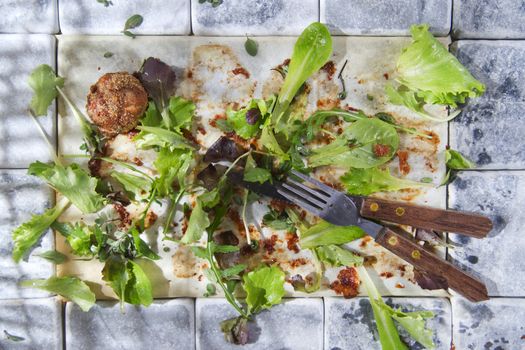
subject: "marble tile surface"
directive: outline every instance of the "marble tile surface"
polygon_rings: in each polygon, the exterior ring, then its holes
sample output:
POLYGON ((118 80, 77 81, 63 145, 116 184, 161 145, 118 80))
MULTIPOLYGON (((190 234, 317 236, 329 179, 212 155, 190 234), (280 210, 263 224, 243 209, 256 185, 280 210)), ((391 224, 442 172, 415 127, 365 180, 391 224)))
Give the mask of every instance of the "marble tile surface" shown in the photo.
POLYGON ((453 340, 456 349, 475 350, 479 349, 494 350, 506 350, 523 349, 525 346, 525 325, 523 321, 525 320, 525 299, 516 299, 500 298, 478 303, 472 303, 462 298, 452 298, 452 308, 454 316, 453 327, 453 340))
POLYGON ((44 299, 24 299, 0 300, 0 343, 0 349, 13 350, 34 350, 38 349, 55 350, 62 349, 62 307, 60 302, 54 298, 46 298, 44 299), (7 338, 5 332, 8 332, 10 335, 23 338, 16 342, 7 338))
POLYGON ((453 36, 457 38, 505 39, 510 38, 522 39, 525 38, 525 3, 522 1, 510 0, 454 0, 453 21, 453 36))
POLYGON ((45 33, 49 34, 58 33, 59 29, 58 23, 57 0, 30 0, 26 1, 12 0, 2 0, 0 3, 0 29, 0 33, 45 33))
MULTIPOLYGON (((28 279, 49 278, 54 272, 53 265, 45 260, 33 255, 29 257, 28 261, 22 261, 18 264, 14 262, 11 256, 12 250, 11 232, 18 226, 30 218, 32 214, 39 214, 43 212, 49 207, 53 197, 52 191, 44 184, 36 178, 26 175, 26 170, 2 170, 0 174, 0 299, 21 298, 40 297, 49 295, 48 293, 35 289, 18 287, 19 282, 28 279)), ((52 249, 55 243, 50 232, 42 238, 41 247, 34 250, 33 254, 52 249)))
MULTIPOLYGON (((286 299, 284 303, 273 307, 270 311, 263 311, 255 317, 255 321, 249 324, 250 334, 248 342, 242 349, 270 350, 275 349, 304 350, 323 350, 323 300, 319 298, 300 298, 298 299, 286 299)), ((216 350, 239 349, 239 346, 231 344, 225 341, 219 325, 220 321, 237 316, 236 311, 223 299, 201 298, 196 300, 196 322, 197 350, 216 350)))
POLYGON ((143 34, 184 35, 190 33, 190 0, 136 0, 132 1, 114 0, 107 7, 102 3, 95 0, 68 0, 59 2, 60 26, 62 34, 87 34, 91 35, 106 34, 119 35, 122 30, 127 19, 134 14, 140 14, 143 18, 143 23, 138 27, 130 31, 136 34, 143 34))
POLYGON ((515 68, 525 66, 525 42, 519 41, 476 41, 467 40, 455 42, 452 46, 452 50, 458 58, 469 70, 474 76, 486 85, 486 93, 481 97, 470 101, 459 116, 450 123, 450 141, 451 147, 458 150, 475 162, 477 167, 481 169, 525 169, 525 145, 522 141, 525 130, 524 114, 525 110, 525 70, 515 68))
POLYGON ((449 187, 449 208, 478 213, 488 216, 492 219, 494 227, 487 238, 481 240, 458 235, 450 234, 451 240, 462 245, 448 251, 452 259, 480 277, 487 285, 490 296, 525 296, 525 276, 515 271, 525 271, 525 262, 522 257, 525 246, 525 237, 523 233, 525 194, 523 190, 525 183, 525 172, 521 171, 507 172, 462 172, 449 187))
MULTIPOLYGON (((48 35, 5 34, 0 36, 1 47, 0 52, 0 102, 0 153, 0 168, 25 168, 32 162, 38 160, 46 162, 52 159, 46 143, 33 123, 28 113, 28 107, 33 93, 27 83, 27 79, 30 73, 37 65, 44 64, 55 66, 55 37, 48 35)), ((49 110, 47 116, 39 117, 39 121, 49 136, 53 145, 55 141, 55 109, 53 104, 49 110)))
POLYGON ((192 0, 192 26, 194 35, 227 36, 264 35, 299 35, 305 27, 311 23, 319 20, 319 2, 315 0, 276 0, 259 1, 227 0, 215 8, 209 3, 201 3, 192 0))
POLYGON ((412 24, 429 23, 431 32, 438 36, 445 36, 449 34, 451 24, 452 0, 401 0, 393 1, 371 0, 320 0, 321 22, 326 23, 334 35, 355 35, 400 36, 410 35, 409 29, 412 24))
MULTIPOLYGON (((343 349, 381 349, 371 306, 368 298, 356 298, 347 300, 340 298, 325 298, 325 334, 324 338, 325 348, 330 350, 343 349)), ((434 330, 434 341, 437 349, 450 350, 451 336, 451 309, 449 299, 441 298, 384 298, 385 302, 395 308, 400 308, 405 311, 429 310, 435 312, 435 317, 426 321, 427 328, 434 330)), ((408 344, 410 349, 424 349, 421 345, 410 338, 404 330, 400 330, 400 337, 408 344)))
POLYGON ((83 350, 100 349, 110 350, 125 349, 191 349, 195 348, 194 313, 194 301, 190 299, 175 299, 171 300, 157 300, 147 308, 126 304, 122 313, 118 302, 100 301, 88 312, 83 312, 77 305, 67 302, 65 318, 66 324, 65 331, 67 349, 83 350))

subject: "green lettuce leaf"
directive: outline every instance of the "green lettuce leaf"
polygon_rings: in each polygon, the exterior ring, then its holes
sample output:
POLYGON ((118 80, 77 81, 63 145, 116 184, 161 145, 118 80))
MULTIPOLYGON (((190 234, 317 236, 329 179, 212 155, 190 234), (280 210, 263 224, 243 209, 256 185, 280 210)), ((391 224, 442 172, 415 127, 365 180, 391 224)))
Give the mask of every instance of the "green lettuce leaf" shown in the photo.
POLYGON ((177 149, 191 149, 193 148, 183 136, 173 131, 167 130, 161 127, 155 127, 147 126, 141 125, 143 126, 137 126, 137 129, 141 130, 141 133, 134 137, 134 140, 139 148, 144 149, 155 147, 177 149))
POLYGON ((326 165, 334 165, 345 168, 371 168, 382 164, 390 160, 398 149, 399 141, 399 137, 397 132, 393 126, 378 119, 373 118, 369 119, 360 119, 352 123, 344 130, 343 134, 337 138, 330 144, 312 150, 312 155, 307 158, 310 166, 315 167, 326 165), (374 148, 377 144, 388 148, 387 154, 381 156, 375 155, 374 148))
POLYGON ((284 285, 285 279, 285 273, 277 266, 264 266, 264 265, 248 273, 243 276, 243 288, 246 293, 246 302, 251 313, 256 313, 264 309, 270 308, 274 305, 279 304, 285 293, 284 285))
POLYGON ((28 84, 32 89, 34 94, 30 103, 30 107, 33 113, 37 116, 42 116, 47 114, 47 110, 53 101, 57 96, 57 92, 56 87, 64 87, 64 79, 56 75, 53 69, 49 65, 43 64, 36 67, 31 73, 28 79, 28 84))
POLYGON ((392 103, 404 105, 421 115, 433 118, 423 110, 423 104, 433 104, 449 106, 455 108, 460 104, 465 103, 466 99, 481 96, 485 90, 485 86, 473 77, 470 73, 428 30, 429 26, 424 24, 411 26, 412 43, 403 51, 398 59, 396 68, 397 74, 396 80, 402 85, 397 91, 391 87, 387 91, 392 103))
POLYGON ((125 260, 118 256, 110 256, 106 261, 103 269, 102 270, 102 279, 108 283, 108 284, 113 290, 121 302, 121 308, 123 308, 123 302, 125 298, 125 294, 126 286, 130 277, 127 269, 125 260))
POLYGON ((358 269, 359 276, 366 290, 370 300, 377 328, 382 349, 389 350, 407 350, 408 348, 400 339, 399 334, 392 318, 389 312, 380 307, 378 302, 383 302, 382 298, 369 276, 366 270, 362 265, 358 269))
POLYGON ((378 192, 389 191, 396 191, 401 189, 425 186, 432 186, 432 184, 426 183, 422 183, 395 177, 391 175, 389 170, 387 169, 382 170, 378 168, 374 168, 362 169, 352 168, 340 178, 348 193, 355 195, 367 195, 378 192))
POLYGON ((94 235, 89 226, 82 224, 77 223, 68 227, 67 233, 61 230, 61 233, 66 239, 75 254, 81 256, 88 256, 92 255, 92 249, 91 251, 92 241, 92 236, 94 239, 94 235))
POLYGON ((336 245, 328 245, 324 246, 320 246, 315 248, 316 254, 320 261, 324 263, 335 267, 344 266, 358 266, 363 264, 364 259, 360 256, 340 247, 336 245))
POLYGON ((156 186, 160 195, 165 196, 172 192, 173 185, 176 181, 180 188, 185 186, 187 173, 191 166, 193 161, 193 151, 190 149, 179 149, 171 150, 168 146, 159 150, 157 158, 154 163, 156 169, 159 174, 159 176, 156 181, 156 186))
POLYGON ((188 222, 188 227, 181 240, 182 244, 187 244, 195 242, 199 240, 202 236, 206 229, 210 225, 210 221, 207 213, 204 211, 202 202, 199 200, 197 200, 196 204, 191 213, 190 218, 188 222))
POLYGON ((23 287, 38 288, 49 292, 57 294, 77 304, 83 311, 87 312, 95 303, 96 299, 94 294, 86 283, 76 277, 64 276, 66 277, 52 277, 46 280, 42 279, 22 281, 21 286, 23 287))
POLYGON ((67 166, 57 165, 59 164, 51 165, 45 164, 38 161, 29 165, 28 173, 39 177, 46 181, 53 188, 66 197, 80 210, 84 213, 92 213, 98 211, 105 205, 105 198, 96 192, 98 180, 90 175, 76 164, 72 164, 67 166))
POLYGON ((280 90, 276 106, 272 115, 272 125, 279 125, 279 120, 285 112, 303 83, 314 73, 318 71, 328 60, 332 52, 332 39, 326 26, 318 22, 314 22, 305 29, 296 41, 284 83, 280 90))
POLYGON ((172 123, 172 127, 176 130, 187 129, 191 127, 193 117, 196 107, 193 102, 180 97, 174 96, 170 98, 168 107, 170 116, 172 123))
POLYGON ((367 234, 362 229, 356 226, 337 226, 325 221, 320 221, 320 222, 312 226, 300 234, 300 242, 301 248, 306 248, 308 249, 320 246, 333 245, 333 244, 338 245, 347 243, 362 237, 367 234))
POLYGON ((130 260, 127 264, 128 273, 130 277, 127 283, 125 291, 125 301, 131 304, 136 305, 140 305, 149 306, 153 302, 152 287, 151 283, 148 277, 143 270, 140 265, 135 262, 130 260))
POLYGON ((396 321, 409 333, 412 338, 428 349, 434 349, 435 345, 433 341, 433 331, 425 327, 425 319, 434 317, 434 313, 430 311, 401 312, 401 309, 394 309, 386 304, 383 300, 379 299, 371 302, 376 303, 383 311, 388 313, 396 321))
POLYGON ((42 236, 51 225, 69 205, 69 201, 64 199, 60 200, 56 206, 39 215, 33 215, 31 219, 18 227, 12 232, 13 247, 12 256, 15 262, 18 262, 27 255, 32 248, 39 242, 42 236))

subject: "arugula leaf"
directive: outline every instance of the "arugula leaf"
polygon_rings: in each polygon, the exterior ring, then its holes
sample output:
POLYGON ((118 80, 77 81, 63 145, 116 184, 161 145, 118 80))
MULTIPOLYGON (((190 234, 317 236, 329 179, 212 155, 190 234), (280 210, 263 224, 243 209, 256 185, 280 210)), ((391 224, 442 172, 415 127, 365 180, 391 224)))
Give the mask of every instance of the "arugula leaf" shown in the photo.
POLYGON ((225 269, 221 270, 221 275, 226 278, 237 275, 246 269, 247 265, 245 264, 237 264, 235 265, 225 269))
POLYGON ((326 165, 334 165, 343 167, 366 168, 374 167, 383 164, 392 158, 398 148, 399 142, 399 136, 393 126, 378 119, 373 118, 371 119, 360 119, 354 122, 345 129, 342 135, 337 138, 330 144, 312 150, 312 155, 308 157, 309 165, 315 167, 326 165), (374 150, 378 145, 387 149, 387 154, 379 154, 374 150))
POLYGON ((467 169, 474 168, 474 164, 459 152, 451 149, 447 149, 446 151, 445 149, 445 160, 447 168, 457 170, 467 169))
POLYGON ((141 257, 142 256, 152 260, 158 260, 161 258, 156 253, 151 250, 149 245, 140 238, 140 234, 137 228, 133 227, 134 228, 131 228, 129 232, 130 232, 133 238, 134 245, 137 251, 137 257, 141 257))
POLYGON ((300 244, 302 248, 314 248, 320 246, 344 244, 362 237, 367 234, 362 229, 356 226, 337 226, 325 221, 320 221, 320 222, 312 226, 300 234, 300 244))
POLYGON ((90 175, 84 170, 80 168, 78 164, 72 164, 65 167, 57 164, 53 165, 44 164, 38 161, 29 165, 28 174, 38 176, 44 180, 52 187, 66 197, 79 209, 84 213, 92 213, 101 209, 105 204, 105 199, 99 194, 96 191, 98 180, 90 175))
POLYGON ((434 349, 435 345, 433 341, 433 334, 432 330, 425 328, 425 318, 430 318, 434 317, 434 313, 430 311, 401 312, 401 309, 394 309, 386 304, 383 300, 379 299, 371 302, 376 303, 383 311, 387 313, 405 329, 410 335, 413 338, 427 349, 434 349))
POLYGON ((57 265, 62 264, 68 260, 67 256, 55 250, 51 250, 38 254, 35 255, 39 257, 40 257, 57 265))
POLYGON ((310 76, 321 68, 328 60, 332 52, 332 39, 326 26, 318 22, 314 22, 305 29, 296 41, 285 80, 281 88, 275 108, 272 115, 272 124, 277 125, 301 86, 310 76))
POLYGON ((181 240, 182 244, 187 244, 195 242, 199 240, 206 229, 210 225, 210 221, 208 217, 208 214, 204 211, 203 206, 201 201, 197 200, 196 204, 192 211, 190 218, 188 222, 188 227, 181 240))
POLYGON ((382 349, 401 350, 408 350, 407 346, 401 341, 396 327, 389 312, 380 307, 378 302, 382 302, 382 298, 369 276, 366 270, 363 266, 357 268, 361 280, 368 294, 376 323, 377 328, 382 349))
POLYGON ((285 293, 284 287, 285 275, 283 271, 276 265, 270 267, 263 265, 258 268, 248 273, 243 276, 243 288, 246 293, 246 302, 251 313, 256 313, 264 309, 267 309, 274 305, 279 304, 285 293))
POLYGON ((111 176, 121 184, 127 192, 131 195, 133 199, 141 199, 147 196, 151 190, 152 184, 150 180, 143 177, 124 172, 112 171, 111 176))
POLYGON ((391 175, 388 169, 383 170, 376 167, 377 168, 360 169, 356 168, 352 168, 339 179, 345 187, 348 193, 355 195, 368 195, 376 192, 391 191, 396 191, 401 189, 425 186, 432 186, 432 184, 420 182, 417 182, 405 179, 397 178, 391 175))
POLYGON ((320 246, 315 248, 316 256, 324 263, 335 267, 344 266, 358 266, 363 264, 364 259, 360 256, 353 253, 336 245, 327 245, 325 246, 320 246))
POLYGON ((15 262, 18 262, 27 255, 33 246, 39 242, 42 236, 51 225, 67 207, 70 204, 68 200, 63 199, 57 203, 55 207, 49 209, 42 214, 32 216, 30 220, 17 227, 12 233, 13 247, 12 256, 15 262))
POLYGON ((42 116, 47 114, 47 110, 53 101, 57 96, 57 92, 56 87, 64 87, 64 79, 56 75, 53 69, 49 65, 41 64, 32 71, 28 79, 28 85, 33 89, 34 94, 30 103, 30 108, 36 116, 42 116))
POLYGON ((94 294, 86 283, 76 277, 65 276, 63 277, 52 277, 46 280, 43 279, 29 280, 24 281, 19 284, 23 287, 38 288, 53 293, 57 294, 77 304, 83 311, 87 312, 95 303, 96 299, 94 294))
POLYGON ((152 289, 151 283, 148 277, 140 266, 140 265, 133 261, 129 260, 127 266, 128 273, 130 277, 127 283, 125 291, 125 301, 131 304, 136 305, 140 305, 149 306, 153 302, 152 289))
MULTIPOLYGON (((456 107, 460 104, 465 103, 466 98, 481 96, 485 90, 485 86, 473 77, 468 71, 428 30, 429 25, 423 24, 411 26, 412 43, 404 49, 397 61, 396 71, 398 75, 396 79, 401 85, 397 95, 392 87, 387 91, 392 103, 404 105, 423 116, 435 120, 443 120, 432 116, 422 110, 423 104, 436 104, 456 107)), ((452 119, 450 117, 444 120, 452 119)))

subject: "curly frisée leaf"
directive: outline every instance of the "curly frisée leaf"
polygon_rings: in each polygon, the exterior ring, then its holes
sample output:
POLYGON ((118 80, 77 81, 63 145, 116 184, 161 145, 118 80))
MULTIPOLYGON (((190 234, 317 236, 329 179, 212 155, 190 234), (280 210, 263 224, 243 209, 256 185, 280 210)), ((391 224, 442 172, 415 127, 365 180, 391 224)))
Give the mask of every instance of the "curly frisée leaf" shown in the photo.
POLYGON ((38 161, 31 164, 28 170, 29 175, 38 176, 44 180, 52 187, 66 197, 80 210, 84 213, 92 213, 101 209, 105 205, 105 200, 101 195, 96 192, 96 188, 98 180, 90 176, 86 171, 82 169, 76 164, 72 164, 65 167, 57 164, 53 165, 44 164, 38 161))
POLYGON ((33 89, 34 94, 30 103, 30 107, 33 113, 37 116, 42 116, 47 114, 47 110, 53 101, 57 96, 58 93, 56 87, 64 87, 64 78, 57 76, 52 68, 49 65, 43 64, 36 67, 31 73, 28 79, 28 85, 33 89))
POLYGON ((77 304, 83 311, 87 312, 95 303, 96 299, 94 294, 86 283, 76 277, 65 276, 63 277, 52 277, 46 280, 42 279, 36 280, 28 280, 21 283, 21 287, 28 287, 41 289, 53 293, 55 293, 77 304))
POLYGON ((397 75, 396 80, 410 91, 405 91, 404 96, 405 101, 404 105, 413 110, 420 112, 421 103, 444 105, 454 107, 465 102, 467 97, 471 98, 481 96, 485 90, 485 86, 473 77, 470 73, 428 30, 429 25, 424 24, 411 26, 412 43, 403 51, 398 59, 396 69, 397 75), (408 103, 409 96, 412 102, 408 103))
POLYGON ((397 178, 391 175, 389 169, 382 170, 378 168, 360 169, 352 168, 340 178, 348 193, 355 195, 368 195, 376 192, 391 191, 395 191, 407 188, 419 187, 424 186, 431 187, 432 184, 397 178))
POLYGON ((12 256, 15 262, 18 262, 25 257, 34 245, 37 244, 42 236, 55 220, 56 220, 69 204, 69 200, 62 199, 56 206, 39 215, 33 215, 31 219, 21 225, 12 232, 13 248, 12 256))
POLYGON ((270 308, 272 306, 280 303, 285 293, 284 285, 285 279, 285 273, 276 265, 269 267, 263 265, 255 270, 248 273, 243 276, 243 288, 246 293, 246 302, 251 313, 256 313, 264 309, 270 308))

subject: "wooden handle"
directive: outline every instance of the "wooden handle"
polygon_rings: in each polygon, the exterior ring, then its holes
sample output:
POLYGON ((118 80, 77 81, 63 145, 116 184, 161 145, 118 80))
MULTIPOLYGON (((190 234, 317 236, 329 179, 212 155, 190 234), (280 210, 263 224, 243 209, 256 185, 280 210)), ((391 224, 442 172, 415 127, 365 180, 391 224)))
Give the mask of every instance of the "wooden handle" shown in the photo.
POLYGON ((419 228, 430 230, 459 233, 477 238, 483 238, 489 233, 492 228, 492 223, 490 219, 481 215, 448 210, 444 210, 398 202, 372 198, 364 198, 361 208, 360 213, 363 217, 395 223, 413 226, 419 228))
POLYGON ((407 232, 401 229, 392 227, 385 227, 378 235, 375 240, 384 247, 389 250, 415 267, 443 277, 447 280, 449 287, 462 295, 468 299, 475 302, 489 299, 486 287, 482 282, 467 274, 457 267, 417 244, 407 232))

